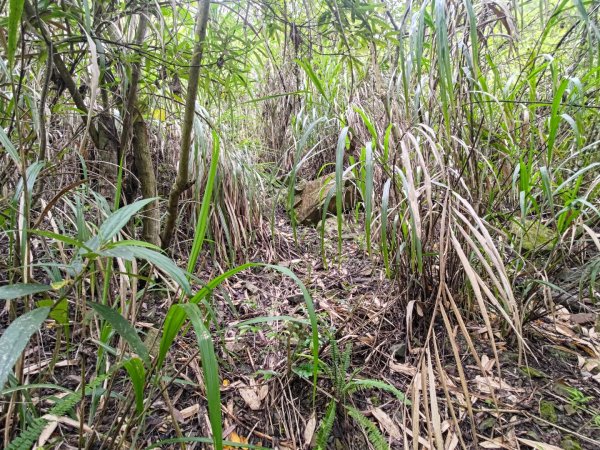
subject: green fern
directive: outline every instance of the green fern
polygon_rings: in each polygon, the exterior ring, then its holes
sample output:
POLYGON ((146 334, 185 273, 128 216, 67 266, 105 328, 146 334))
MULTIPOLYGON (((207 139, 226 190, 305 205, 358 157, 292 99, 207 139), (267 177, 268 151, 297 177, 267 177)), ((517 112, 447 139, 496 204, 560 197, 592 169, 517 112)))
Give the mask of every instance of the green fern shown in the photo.
POLYGON ((337 403, 334 399, 329 404, 327 408, 326 414, 320 424, 319 428, 317 432, 316 441, 316 450, 322 450, 326 449, 328 440, 332 430, 336 415, 337 403))
POLYGON ((341 361, 342 369, 345 377, 349 369, 351 361, 352 344, 350 342, 346 345, 341 361))
POLYGON ((403 402, 407 405, 411 404, 410 400, 408 400, 402 392, 393 386, 388 383, 379 380, 369 379, 353 379, 346 384, 344 391, 344 395, 350 395, 356 392, 361 390, 372 389, 380 389, 391 393, 395 395, 399 400, 403 402))
MULTIPOLYGON (((6 450, 27 450, 31 449, 48 423, 50 423, 45 419, 41 417, 33 420, 29 426, 16 438, 11 441, 6 450)), ((61 399, 49 410, 47 414, 59 417, 64 415, 74 407, 82 398, 81 392, 75 392, 61 399)), ((85 392, 85 396, 89 395, 96 389, 111 375, 123 365, 119 364, 114 366, 108 373, 99 376, 86 385, 85 392)))
POLYGON ((357 372, 352 373, 348 378, 348 372, 350 368, 352 348, 350 344, 346 345, 342 353, 335 339, 330 338, 331 356, 331 365, 325 365, 325 373, 330 377, 333 384, 334 397, 329 404, 326 412, 319 426, 316 438, 316 449, 321 450, 326 449, 328 440, 335 421, 338 404, 345 409, 350 417, 363 429, 376 450, 382 449, 389 450, 389 446, 381 432, 374 423, 367 418, 357 409, 347 404, 349 397, 357 391, 371 389, 379 389, 391 393, 401 401, 408 405, 412 404, 399 389, 385 382, 373 379, 356 379, 357 372))
POLYGON ((370 442, 376 450, 389 450, 390 448, 385 438, 376 425, 368 419, 358 410, 352 407, 348 406, 346 408, 349 414, 354 420, 365 432, 370 442))

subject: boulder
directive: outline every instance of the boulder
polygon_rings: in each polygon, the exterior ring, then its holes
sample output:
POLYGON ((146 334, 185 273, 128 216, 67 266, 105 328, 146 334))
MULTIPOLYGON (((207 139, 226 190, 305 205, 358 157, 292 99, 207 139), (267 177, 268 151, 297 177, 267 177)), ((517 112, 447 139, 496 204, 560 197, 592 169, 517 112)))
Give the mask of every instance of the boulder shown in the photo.
MULTIPOLYGON (((330 190, 335 188, 335 174, 332 173, 300 184, 296 187, 296 195, 294 207, 297 223, 304 225, 316 225, 322 218, 324 204, 330 190)), ((344 178, 343 195, 343 210, 346 211, 354 207, 356 200, 356 188, 352 180, 352 175, 351 173, 344 178)), ((334 192, 327 206, 329 212, 336 215, 336 194, 334 192)))

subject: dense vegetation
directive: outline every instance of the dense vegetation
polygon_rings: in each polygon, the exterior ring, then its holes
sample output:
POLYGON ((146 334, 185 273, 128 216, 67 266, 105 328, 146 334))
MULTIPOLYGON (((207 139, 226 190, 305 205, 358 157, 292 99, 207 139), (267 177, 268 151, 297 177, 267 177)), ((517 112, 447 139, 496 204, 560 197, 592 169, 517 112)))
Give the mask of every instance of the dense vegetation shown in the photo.
POLYGON ((0 448, 43 448, 438 448, 598 448, 600 443, 600 322, 598 317, 600 258, 600 3, 596 0, 411 0, 101 1, 3 0, 0 9, 0 448), (310 222, 301 207, 316 203, 310 222))

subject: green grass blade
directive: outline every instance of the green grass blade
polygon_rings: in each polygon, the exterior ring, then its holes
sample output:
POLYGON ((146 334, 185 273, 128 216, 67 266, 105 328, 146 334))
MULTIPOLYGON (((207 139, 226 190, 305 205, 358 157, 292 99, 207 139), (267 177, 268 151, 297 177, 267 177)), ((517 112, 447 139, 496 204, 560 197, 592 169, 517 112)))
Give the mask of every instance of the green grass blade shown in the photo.
POLYGON ((324 201, 321 221, 320 232, 320 247, 324 268, 326 269, 328 268, 326 252, 325 251, 325 228, 327 217, 329 210, 328 206, 332 198, 336 191, 335 186, 331 186, 324 201))
MULTIPOLYGON (((303 282, 289 269, 285 267, 274 265, 258 263, 247 263, 236 267, 216 277, 209 282, 189 300, 189 303, 198 304, 207 297, 225 280, 249 268, 263 267, 275 270, 292 279, 299 288, 302 294, 307 310, 311 327, 311 345, 313 364, 313 402, 316 397, 316 393, 318 370, 319 340, 317 317, 316 312, 312 298, 303 282)), ((167 314, 163 328, 163 333, 160 345, 159 353, 157 359, 157 368, 161 367, 166 357, 168 351, 175 338, 181 329, 185 319, 185 315, 181 309, 172 307, 167 314)))
POLYGON ((212 132, 213 142, 213 149, 211 157, 211 162, 208 177, 203 195, 201 208, 196 226, 191 254, 188 262, 187 271, 192 273, 196 265, 205 237, 208 226, 209 215, 212 198, 212 193, 216 176, 220 154, 220 141, 217 133, 213 130, 212 132))
POLYGON ((388 240, 387 232, 388 218, 388 209, 390 190, 392 180, 388 179, 384 185, 383 189, 381 207, 381 248, 387 277, 391 277, 391 273, 389 261, 388 240))
POLYGON ((338 261, 341 261, 342 243, 342 217, 343 207, 344 185, 343 175, 344 169, 343 165, 344 163, 344 156, 346 144, 346 138, 350 127, 344 127, 341 132, 338 139, 336 151, 336 166, 335 170, 336 188, 336 213, 337 219, 338 243, 338 261))
POLYGON ((0 143, 2 147, 6 150, 9 155, 13 160, 13 161, 18 167, 20 164, 20 160, 19 155, 17 150, 7 135, 2 127, 0 127, 0 143))
POLYGON ((146 378, 146 372, 142 360, 138 358, 132 358, 124 362, 124 366, 128 373, 133 385, 134 390, 137 414, 141 414, 144 408, 144 390, 146 378))
POLYGON ((377 132, 375 127, 364 110, 357 106, 353 106, 353 110, 359 114, 368 130, 373 138, 373 142, 377 142, 378 136, 377 132))
POLYGON ((365 192, 364 196, 365 208, 365 229, 367 249, 369 255, 371 255, 371 225, 372 219, 373 197, 373 191, 374 183, 373 178, 374 174, 373 165, 373 160, 372 143, 370 142, 366 144, 365 159, 365 192))
POLYGON ((204 324, 200 311, 196 304, 184 304, 174 305, 184 311, 194 326, 200 351, 204 380, 206 388, 206 394, 208 405, 208 412, 212 430, 214 447, 218 450, 223 450, 223 436, 221 416, 220 387, 220 381, 218 371, 218 364, 214 350, 213 342, 209 331, 204 324))
POLYGON ((308 62, 299 60, 296 60, 296 62, 304 71, 311 81, 315 86, 321 95, 328 104, 332 104, 325 90, 321 81, 317 76, 308 62))

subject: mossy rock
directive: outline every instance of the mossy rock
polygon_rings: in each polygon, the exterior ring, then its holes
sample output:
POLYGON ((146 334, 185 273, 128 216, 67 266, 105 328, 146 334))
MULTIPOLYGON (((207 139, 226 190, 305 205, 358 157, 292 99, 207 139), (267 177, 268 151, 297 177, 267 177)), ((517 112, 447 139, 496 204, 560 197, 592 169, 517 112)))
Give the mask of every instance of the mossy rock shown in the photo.
MULTIPOLYGON (((296 188, 296 199, 294 207, 296 218, 298 223, 304 225, 315 225, 322 219, 324 204, 331 189, 336 189, 335 174, 328 174, 314 180, 300 183, 296 188)), ((352 172, 344 179, 342 207, 345 212, 350 209, 355 205, 357 196, 355 186, 352 180, 352 172)), ((327 208, 330 213, 336 214, 336 194, 334 193, 331 197, 327 208)))
POLYGON ((522 373, 529 378, 548 378, 548 376, 539 370, 536 369, 530 366, 523 366, 519 368, 522 373))
POLYGON ((571 436, 566 436, 561 442, 561 447, 565 450, 582 450, 581 446, 577 440, 571 436))
POLYGON ((558 420, 558 416, 557 412, 556 407, 553 403, 545 400, 541 400, 539 408, 540 416, 543 419, 551 423, 556 424, 558 420))

